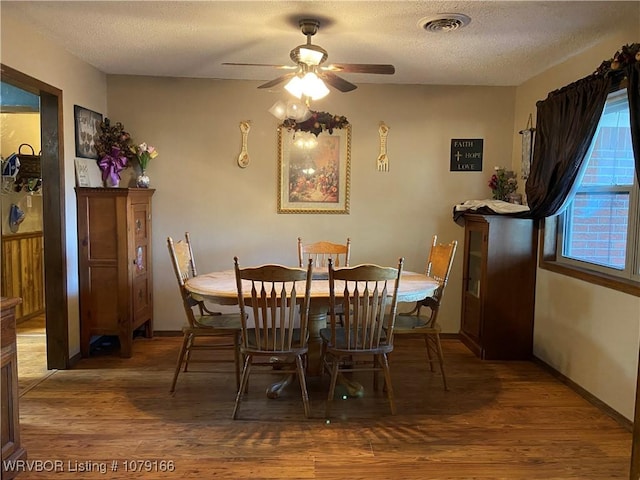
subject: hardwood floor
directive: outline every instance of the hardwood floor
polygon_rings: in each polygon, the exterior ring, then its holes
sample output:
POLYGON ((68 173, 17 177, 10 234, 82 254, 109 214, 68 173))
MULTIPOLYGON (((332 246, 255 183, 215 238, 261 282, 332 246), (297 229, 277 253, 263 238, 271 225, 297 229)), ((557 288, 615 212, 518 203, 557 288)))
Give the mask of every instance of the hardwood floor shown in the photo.
POLYGON ((17 480, 61 478, 66 479, 197 479, 209 478, 232 479, 448 479, 601 479, 628 478, 632 433, 532 362, 491 362, 478 360, 458 340, 443 340, 450 391, 444 392, 439 374, 429 372, 423 360, 424 348, 421 339, 399 338, 391 361, 398 415, 391 417, 384 392, 373 392, 370 375, 359 376, 366 389, 366 396, 336 402, 330 423, 323 418, 325 394, 329 381, 308 380, 313 418, 305 420, 298 385, 291 385, 281 399, 269 400, 263 392, 275 376, 253 375, 237 421, 230 420, 234 399, 233 365, 193 364, 193 372, 181 373, 175 395, 168 393, 181 338, 173 337, 137 338, 133 344, 133 358, 124 359, 106 350, 80 362, 74 369, 57 371, 20 398, 21 438, 30 460, 61 461, 61 472, 22 472, 17 480), (130 460, 151 461, 132 471, 130 460), (175 471, 161 471, 170 461, 175 471))
POLYGON ((46 346, 45 319, 44 314, 16 324, 16 329, 18 364, 18 379, 19 395, 23 395, 54 371, 47 370, 46 346))

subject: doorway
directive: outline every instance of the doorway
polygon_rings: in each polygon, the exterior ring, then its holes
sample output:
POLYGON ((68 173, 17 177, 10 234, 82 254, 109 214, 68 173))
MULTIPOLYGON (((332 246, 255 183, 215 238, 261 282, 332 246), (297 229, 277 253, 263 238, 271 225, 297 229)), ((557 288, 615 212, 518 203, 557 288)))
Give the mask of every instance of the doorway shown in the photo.
POLYGON ((41 170, 43 215, 42 228, 43 233, 44 283, 47 369, 69 369, 68 309, 67 290, 65 202, 64 193, 64 158, 62 124, 63 124, 62 91, 5 65, 0 64, 0 72, 2 81, 39 97, 40 105, 41 170))
POLYGON ((20 297, 23 301, 17 305, 15 310, 18 362, 18 387, 20 395, 47 376, 45 304, 44 297, 43 236, 42 226, 43 216, 40 150, 41 152, 40 100, 37 96, 4 82, 0 82, 0 153, 4 161, 1 187, 2 275, 2 295, 6 297, 20 297))

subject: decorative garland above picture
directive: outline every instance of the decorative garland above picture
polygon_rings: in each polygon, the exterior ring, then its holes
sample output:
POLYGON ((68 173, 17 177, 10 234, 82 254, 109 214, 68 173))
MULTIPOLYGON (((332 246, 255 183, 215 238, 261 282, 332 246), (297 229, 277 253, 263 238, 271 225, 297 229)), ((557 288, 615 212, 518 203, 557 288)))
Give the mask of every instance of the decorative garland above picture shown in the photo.
POLYGON ((283 126, 289 130, 298 131, 309 132, 317 136, 322 132, 325 131, 332 135, 334 129, 341 129, 346 127, 350 124, 345 116, 333 115, 327 112, 319 112, 310 110, 311 115, 308 119, 301 122, 288 118, 283 121, 283 126))

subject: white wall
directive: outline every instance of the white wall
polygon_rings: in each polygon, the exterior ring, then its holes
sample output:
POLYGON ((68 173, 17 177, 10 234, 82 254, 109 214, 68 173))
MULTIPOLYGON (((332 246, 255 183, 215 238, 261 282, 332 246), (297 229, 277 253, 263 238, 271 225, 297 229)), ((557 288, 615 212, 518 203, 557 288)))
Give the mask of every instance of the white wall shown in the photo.
MULTIPOLYGON (((622 293, 549 271, 538 269, 537 276, 535 323, 534 334, 534 354, 627 418, 632 420, 634 412, 640 328, 640 298, 622 293)), ((535 126, 536 101, 545 99, 548 93, 590 74, 605 60, 609 59, 622 45, 639 41, 637 31, 620 31, 583 53, 549 70, 518 87, 516 98, 514 148, 514 167, 520 168, 520 136, 517 131, 525 128, 529 114, 533 114, 535 126)))
POLYGON ((1 18, 1 41, 0 60, 3 64, 59 89, 63 91, 63 104, 64 158, 65 206, 67 269, 67 278, 62 280, 67 282, 70 354, 72 356, 79 352, 79 323, 76 203, 74 189, 75 183, 74 160, 75 149, 74 130, 74 103, 98 112, 106 112, 106 78, 105 74, 73 56, 50 40, 43 37, 26 21, 3 8, 1 18))
MULTIPOLYGON (((165 244, 167 236, 180 237, 186 229, 192 233, 200 271, 231 269, 236 254, 244 265, 271 262, 296 265, 296 238, 301 235, 306 241, 326 240, 343 243, 347 236, 352 239, 352 263, 371 262, 395 266, 399 256, 404 256, 407 270, 423 271, 432 235, 439 234, 441 241, 463 240, 463 229, 452 221, 453 204, 472 198, 487 198, 490 193, 487 182, 495 164, 508 164, 511 154, 511 129, 513 124, 514 88, 425 86, 360 85, 356 91, 344 95, 335 91, 312 108, 346 116, 352 125, 351 214, 277 214, 277 120, 266 111, 280 96, 256 88, 260 82, 217 80, 108 76, 109 113, 112 121, 122 121, 137 142, 145 141, 158 148, 159 154, 147 170, 156 191, 153 202, 153 244, 155 328, 159 330, 178 330, 184 319, 165 244), (449 172, 451 138, 484 138, 484 172, 449 172), (390 127, 388 139, 389 173, 378 172, 375 165, 379 149, 378 125, 382 120, 390 127), (241 147, 240 120, 251 120, 248 145, 251 162, 247 169, 238 168, 236 161, 241 147)), ((441 318, 445 332, 459 332, 462 254, 456 259, 441 318)))

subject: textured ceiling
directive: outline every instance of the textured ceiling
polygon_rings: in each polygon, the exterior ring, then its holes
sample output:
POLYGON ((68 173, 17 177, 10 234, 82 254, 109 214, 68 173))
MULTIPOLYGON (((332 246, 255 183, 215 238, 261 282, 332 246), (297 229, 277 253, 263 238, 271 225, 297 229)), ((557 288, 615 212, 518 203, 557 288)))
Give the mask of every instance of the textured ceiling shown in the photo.
POLYGON ((609 34, 624 27, 637 28, 639 38, 630 38, 628 43, 640 41, 640 2, 592 1, 561 2, 553 1, 458 1, 203 1, 127 2, 123 1, 17 2, 1 0, 1 12, 15 14, 78 57, 109 74, 115 74, 265 80, 277 77, 283 71, 267 67, 222 66, 222 62, 262 63, 293 65, 288 55, 291 49, 306 42, 297 25, 300 18, 318 18, 321 23, 319 31, 312 41, 329 52, 328 63, 388 63, 396 66, 396 75, 340 74, 353 83, 439 84, 464 85, 517 85, 599 42, 609 34), (419 26, 420 19, 442 13, 466 14, 472 22, 463 29, 438 33, 428 32, 419 26))

